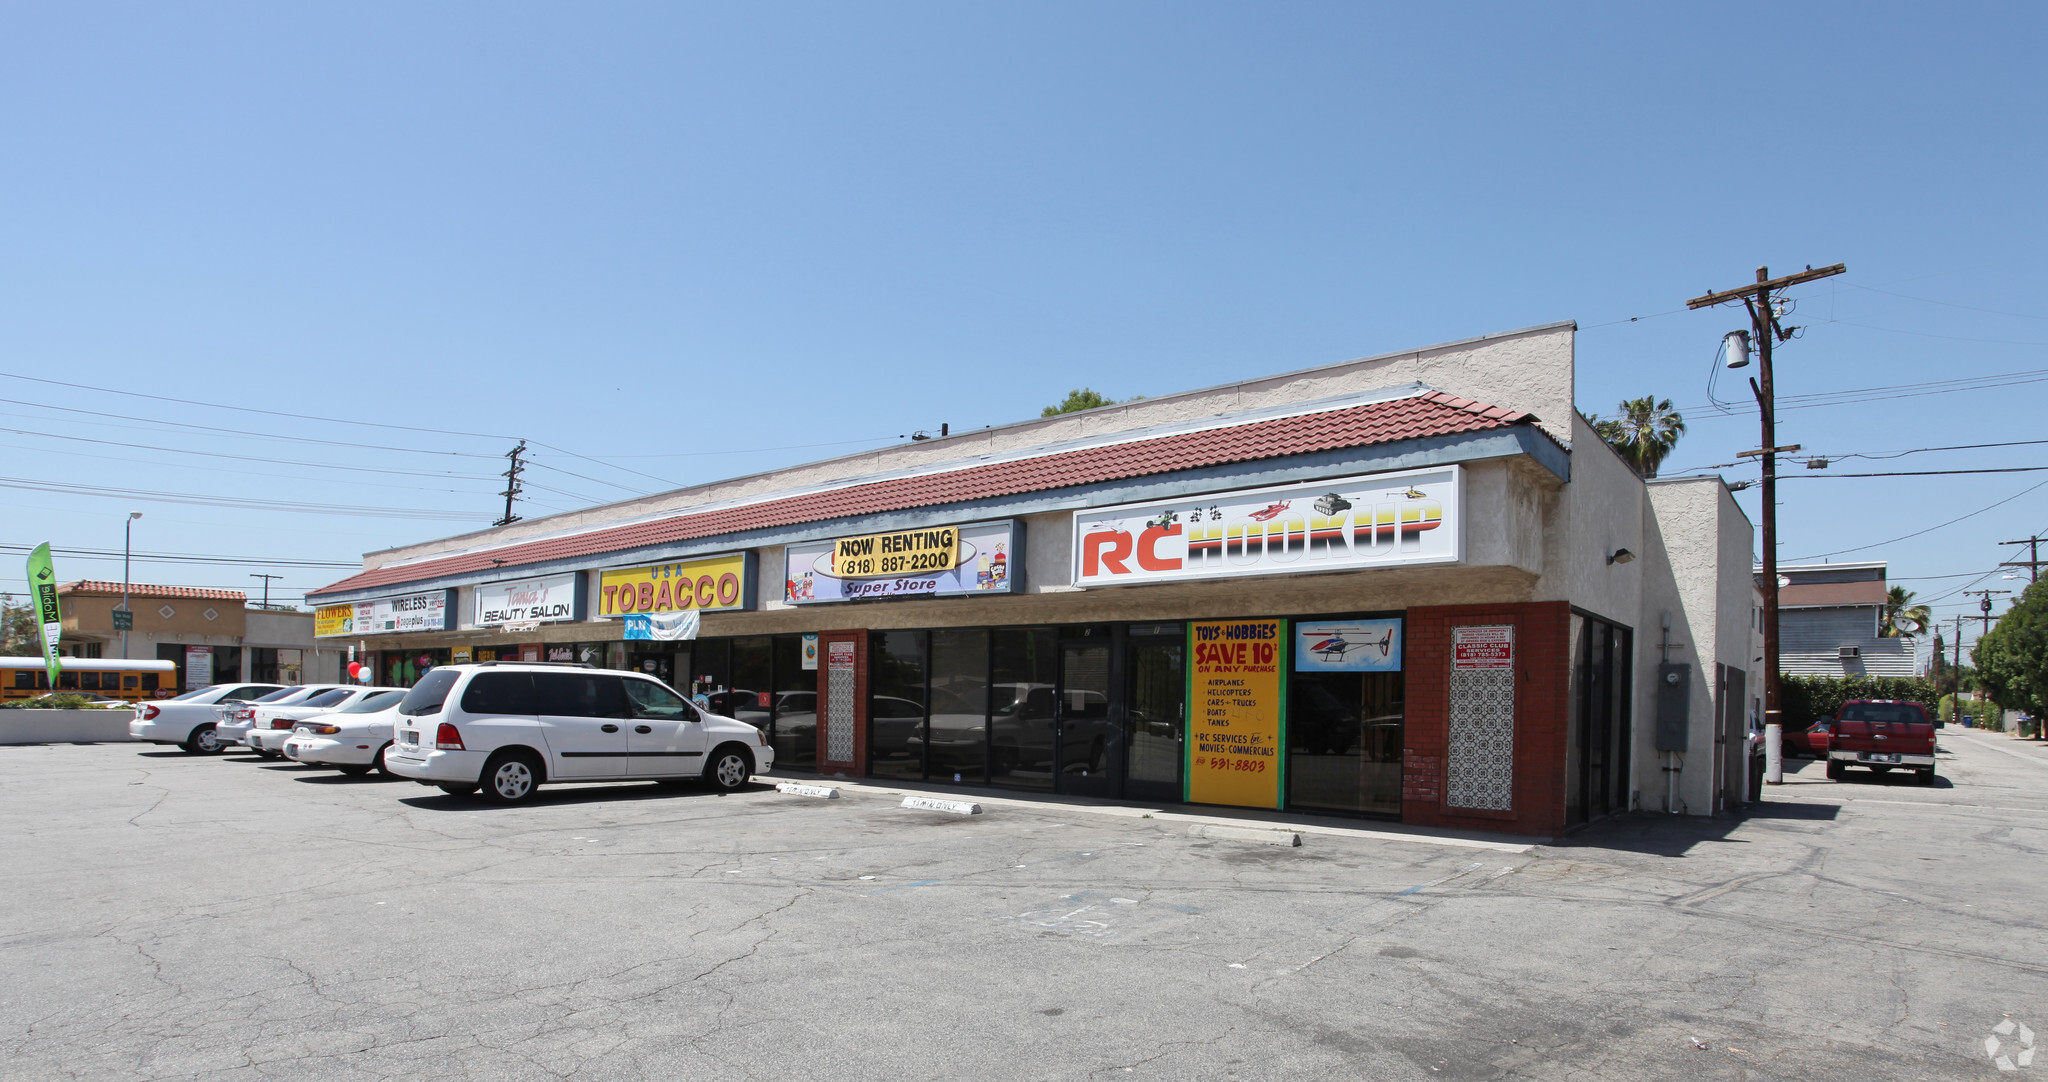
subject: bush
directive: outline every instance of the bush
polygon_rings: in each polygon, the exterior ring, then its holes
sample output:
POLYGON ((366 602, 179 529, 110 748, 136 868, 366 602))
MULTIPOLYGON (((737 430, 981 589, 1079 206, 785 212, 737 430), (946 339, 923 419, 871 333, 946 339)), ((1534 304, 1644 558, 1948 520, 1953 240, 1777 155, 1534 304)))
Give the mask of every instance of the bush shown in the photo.
POLYGON ((0 709, 88 709, 93 707, 94 699, 80 693, 60 692, 29 699, 12 701, 0 705, 0 709))
POLYGON ((1928 678, 1781 676, 1781 722, 1788 729, 1803 730, 1819 718, 1835 716, 1843 702, 1855 699, 1899 700, 1918 703, 1932 712, 1940 700, 1934 681, 1928 678))
MULTIPOLYGON (((1966 701, 1961 703, 1962 714, 1970 718, 1974 727, 1991 731, 2003 731, 2003 709, 1988 700, 1966 701)), ((1938 717, 1944 721, 1956 718, 1954 696, 1943 696, 1938 706, 1938 717)))

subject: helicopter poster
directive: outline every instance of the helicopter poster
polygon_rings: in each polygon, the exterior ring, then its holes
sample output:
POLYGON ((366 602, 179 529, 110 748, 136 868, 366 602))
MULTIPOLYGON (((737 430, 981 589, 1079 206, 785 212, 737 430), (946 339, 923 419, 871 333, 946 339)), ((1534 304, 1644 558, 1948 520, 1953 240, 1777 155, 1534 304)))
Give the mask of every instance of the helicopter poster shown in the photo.
POLYGON ((1462 473, 1457 465, 1432 469, 1340 477, 1289 485, 1077 511, 1074 518, 1074 585, 1092 587, 1270 574, 1346 571, 1402 565, 1456 562, 1462 558, 1462 473))
POLYGON ((1294 669, 1298 672, 1400 672, 1403 666, 1403 622, 1401 618, 1365 620, 1305 621, 1294 624, 1294 669))

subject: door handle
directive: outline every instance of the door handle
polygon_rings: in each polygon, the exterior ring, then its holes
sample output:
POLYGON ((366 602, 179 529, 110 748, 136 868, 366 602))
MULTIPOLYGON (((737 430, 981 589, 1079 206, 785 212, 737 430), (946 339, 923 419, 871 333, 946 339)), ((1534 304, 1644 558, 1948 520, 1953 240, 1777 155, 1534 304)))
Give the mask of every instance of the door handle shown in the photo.
POLYGON ((613 733, 618 732, 619 727, 615 724, 608 724, 601 725, 601 731, 608 733, 613 733))
POLYGON ((635 727, 634 732, 641 734, 647 734, 651 733, 651 726, 645 725, 639 725, 635 727))

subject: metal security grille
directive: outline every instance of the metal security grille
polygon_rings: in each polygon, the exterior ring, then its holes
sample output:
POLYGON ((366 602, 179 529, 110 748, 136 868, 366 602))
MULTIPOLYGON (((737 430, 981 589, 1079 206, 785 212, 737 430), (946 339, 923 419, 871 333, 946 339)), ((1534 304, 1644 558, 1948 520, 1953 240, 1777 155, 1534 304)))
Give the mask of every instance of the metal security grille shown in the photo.
POLYGON ((1445 803, 1455 807, 1503 811, 1512 810, 1514 742, 1514 669, 1452 670, 1449 687, 1449 739, 1445 803))
POLYGON ((852 762, 854 758, 856 691, 856 672, 851 666, 830 668, 827 674, 826 717, 827 738, 826 759, 836 762, 852 762))

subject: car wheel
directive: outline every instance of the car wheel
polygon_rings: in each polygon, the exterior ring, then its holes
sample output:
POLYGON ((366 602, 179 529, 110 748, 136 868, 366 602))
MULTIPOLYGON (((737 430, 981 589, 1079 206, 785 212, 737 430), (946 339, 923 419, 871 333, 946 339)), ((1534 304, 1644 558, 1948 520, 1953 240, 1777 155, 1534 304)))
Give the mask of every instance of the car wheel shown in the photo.
POLYGON ((362 777, 369 773, 372 767, 366 764, 349 764, 338 766, 338 770, 344 775, 352 777, 362 777))
POLYGON ((1935 784, 1936 774, 1935 769, 1930 767, 1917 771, 1917 778, 1918 782, 1921 786, 1930 787, 1935 784))
POLYGON ((482 775, 482 789, 487 799, 499 804, 518 804, 530 799, 541 782, 540 766, 532 757, 523 753, 511 753, 493 757, 487 764, 482 775))
POLYGON ((439 789, 450 796, 461 797, 467 797, 477 792, 479 786, 472 784, 462 784, 448 783, 437 785, 439 789))
POLYGON ((1751 760, 1752 768, 1750 772, 1747 786, 1748 792, 1748 801, 1753 803, 1761 802, 1764 784, 1765 760, 1759 756, 1751 760))
POLYGON ((391 745, 387 743, 378 749, 371 765, 381 776, 388 778, 395 776, 386 762, 386 753, 391 745))
POLYGON ((180 745, 185 752, 195 754, 215 754, 222 750, 214 723, 206 723, 194 730, 186 742, 180 745))
POLYGON ((740 745, 725 745, 714 751, 707 765, 704 777, 707 784, 722 792, 736 791, 746 784, 752 775, 752 762, 746 751, 740 745))
POLYGON ((1838 761, 1830 760, 1827 765, 1826 771, 1826 775, 1829 780, 1839 781, 1843 779, 1843 769, 1838 761))

